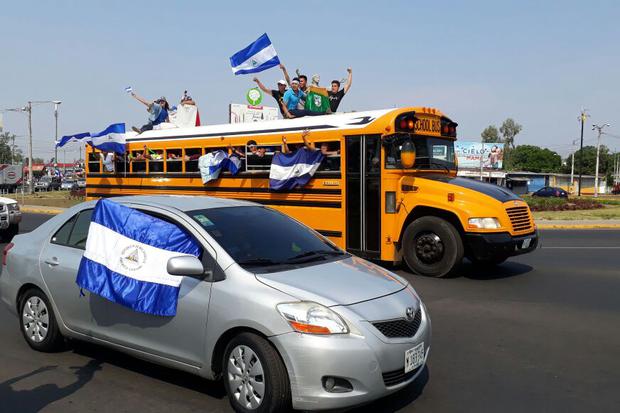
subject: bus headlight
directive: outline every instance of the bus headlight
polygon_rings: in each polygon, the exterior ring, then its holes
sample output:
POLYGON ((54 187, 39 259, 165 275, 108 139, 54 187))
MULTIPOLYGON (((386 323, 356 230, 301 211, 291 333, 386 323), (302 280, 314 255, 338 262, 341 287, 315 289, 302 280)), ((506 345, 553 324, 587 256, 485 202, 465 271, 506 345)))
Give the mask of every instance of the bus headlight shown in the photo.
POLYGON ((489 229, 497 229, 502 228, 497 218, 487 217, 482 218, 470 218, 468 222, 470 228, 489 229))

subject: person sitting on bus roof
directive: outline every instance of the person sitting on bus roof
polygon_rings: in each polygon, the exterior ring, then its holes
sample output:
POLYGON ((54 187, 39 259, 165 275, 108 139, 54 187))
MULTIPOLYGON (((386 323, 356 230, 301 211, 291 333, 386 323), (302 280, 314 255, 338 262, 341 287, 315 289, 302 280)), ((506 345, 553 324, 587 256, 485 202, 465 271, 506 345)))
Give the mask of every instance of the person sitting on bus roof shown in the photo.
POLYGON ((330 102, 330 108, 332 113, 336 113, 339 105, 342 99, 346 93, 348 93, 352 83, 352 68, 347 69, 348 74, 348 78, 345 84, 343 89, 340 89, 340 81, 334 79, 331 83, 331 90, 327 92, 330 102))
POLYGON ((281 115, 285 118, 285 114, 283 110, 282 104, 282 100, 284 95, 287 90, 286 85, 287 87, 287 82, 282 79, 277 82, 277 90, 271 90, 265 87, 260 80, 256 77, 253 79, 261 90, 275 99, 278 105, 281 115))
POLYGON ((299 109, 298 107, 300 100, 306 96, 304 92, 300 88, 300 82, 298 78, 294 78, 291 83, 291 89, 286 90, 283 96, 283 102, 289 114, 295 117, 305 116, 305 109, 299 109))
POLYGON ((154 126, 158 125, 164 122, 168 122, 168 112, 170 109, 169 105, 165 97, 162 97, 152 102, 150 102, 132 92, 131 91, 131 96, 146 106, 149 113, 149 122, 139 129, 135 126, 131 129, 138 133, 141 133, 148 130, 152 130, 154 126))

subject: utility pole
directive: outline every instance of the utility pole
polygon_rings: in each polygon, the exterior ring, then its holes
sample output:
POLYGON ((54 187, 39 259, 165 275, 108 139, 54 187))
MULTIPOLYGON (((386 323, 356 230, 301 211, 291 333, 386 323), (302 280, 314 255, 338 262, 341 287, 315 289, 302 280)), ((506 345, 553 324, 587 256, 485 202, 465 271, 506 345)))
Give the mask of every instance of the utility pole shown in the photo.
POLYGON ((59 105, 63 102, 59 101, 53 101, 54 105, 55 126, 55 153, 54 157, 55 163, 58 163, 58 152, 56 144, 58 141, 58 111, 59 105))
POLYGON ((480 181, 483 181, 483 164, 484 146, 484 141, 481 142, 480 162, 480 178, 479 176, 480 181))
POLYGON ((576 148, 575 148, 577 140, 576 139, 572 141, 573 147, 573 149, 571 157, 572 158, 571 163, 571 171, 570 186, 573 187, 573 191, 574 189, 574 157, 576 148))
POLYGON ((595 124, 594 124, 592 128, 592 130, 598 130, 597 145, 596 161, 595 172, 595 183, 594 196, 598 198, 598 182, 599 168, 600 146, 600 141, 601 137, 603 128, 608 127, 611 125, 609 124, 604 124, 600 126, 595 124))
POLYGON ((581 122, 581 131, 580 146, 579 167, 579 171, 578 192, 578 196, 581 196, 582 181, 583 163, 583 143, 584 125, 586 120, 589 115, 587 115, 587 109, 582 109, 579 118, 581 122))
POLYGON ((33 154, 32 133, 32 102, 28 100, 28 105, 25 109, 28 113, 28 128, 29 132, 28 149, 28 168, 29 188, 29 192, 31 195, 34 191, 33 170, 32 171, 33 166, 32 161, 33 154))

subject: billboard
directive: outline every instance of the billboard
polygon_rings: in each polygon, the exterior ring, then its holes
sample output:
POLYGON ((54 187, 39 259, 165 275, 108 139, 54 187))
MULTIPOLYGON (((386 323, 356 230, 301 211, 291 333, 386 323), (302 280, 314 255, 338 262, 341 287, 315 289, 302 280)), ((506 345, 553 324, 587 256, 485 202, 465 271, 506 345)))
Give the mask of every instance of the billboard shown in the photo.
POLYGON ((278 119, 278 109, 274 107, 260 106, 256 106, 241 104, 230 104, 229 109, 229 123, 244 123, 265 121, 278 119))
POLYGON ((502 143, 485 143, 469 141, 455 141, 455 149, 458 160, 459 169, 463 168, 480 169, 482 159, 482 168, 498 170, 503 168, 503 149, 504 147, 502 143))

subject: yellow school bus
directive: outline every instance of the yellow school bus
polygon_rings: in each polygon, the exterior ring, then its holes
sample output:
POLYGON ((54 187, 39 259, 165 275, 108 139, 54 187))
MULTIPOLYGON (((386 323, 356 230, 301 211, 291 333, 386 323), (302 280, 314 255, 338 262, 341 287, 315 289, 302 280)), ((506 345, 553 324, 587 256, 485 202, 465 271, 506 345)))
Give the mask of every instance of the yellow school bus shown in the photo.
POLYGON ((497 264, 511 256, 532 251, 538 243, 536 227, 527 204, 508 189, 457 176, 457 160, 454 148, 457 124, 437 109, 422 107, 405 108, 347 113, 263 122, 204 126, 192 128, 149 131, 127 138, 127 154, 123 157, 117 156, 114 167, 103 165, 100 154, 90 149, 87 162, 87 198, 92 199, 125 195, 164 194, 183 195, 205 195, 246 200, 274 208, 304 223, 351 253, 370 259, 399 263, 403 260, 413 272, 441 278, 455 272, 465 256, 477 264, 497 264), (274 191, 268 186, 271 159, 285 137, 289 146, 301 145, 303 130, 309 130, 308 139, 327 154, 313 177, 305 186, 287 191, 274 191), (219 178, 203 184, 198 167, 199 157, 217 149, 229 150, 231 146, 244 159, 237 175, 222 171, 219 178), (144 160, 141 153, 152 154, 144 160))

